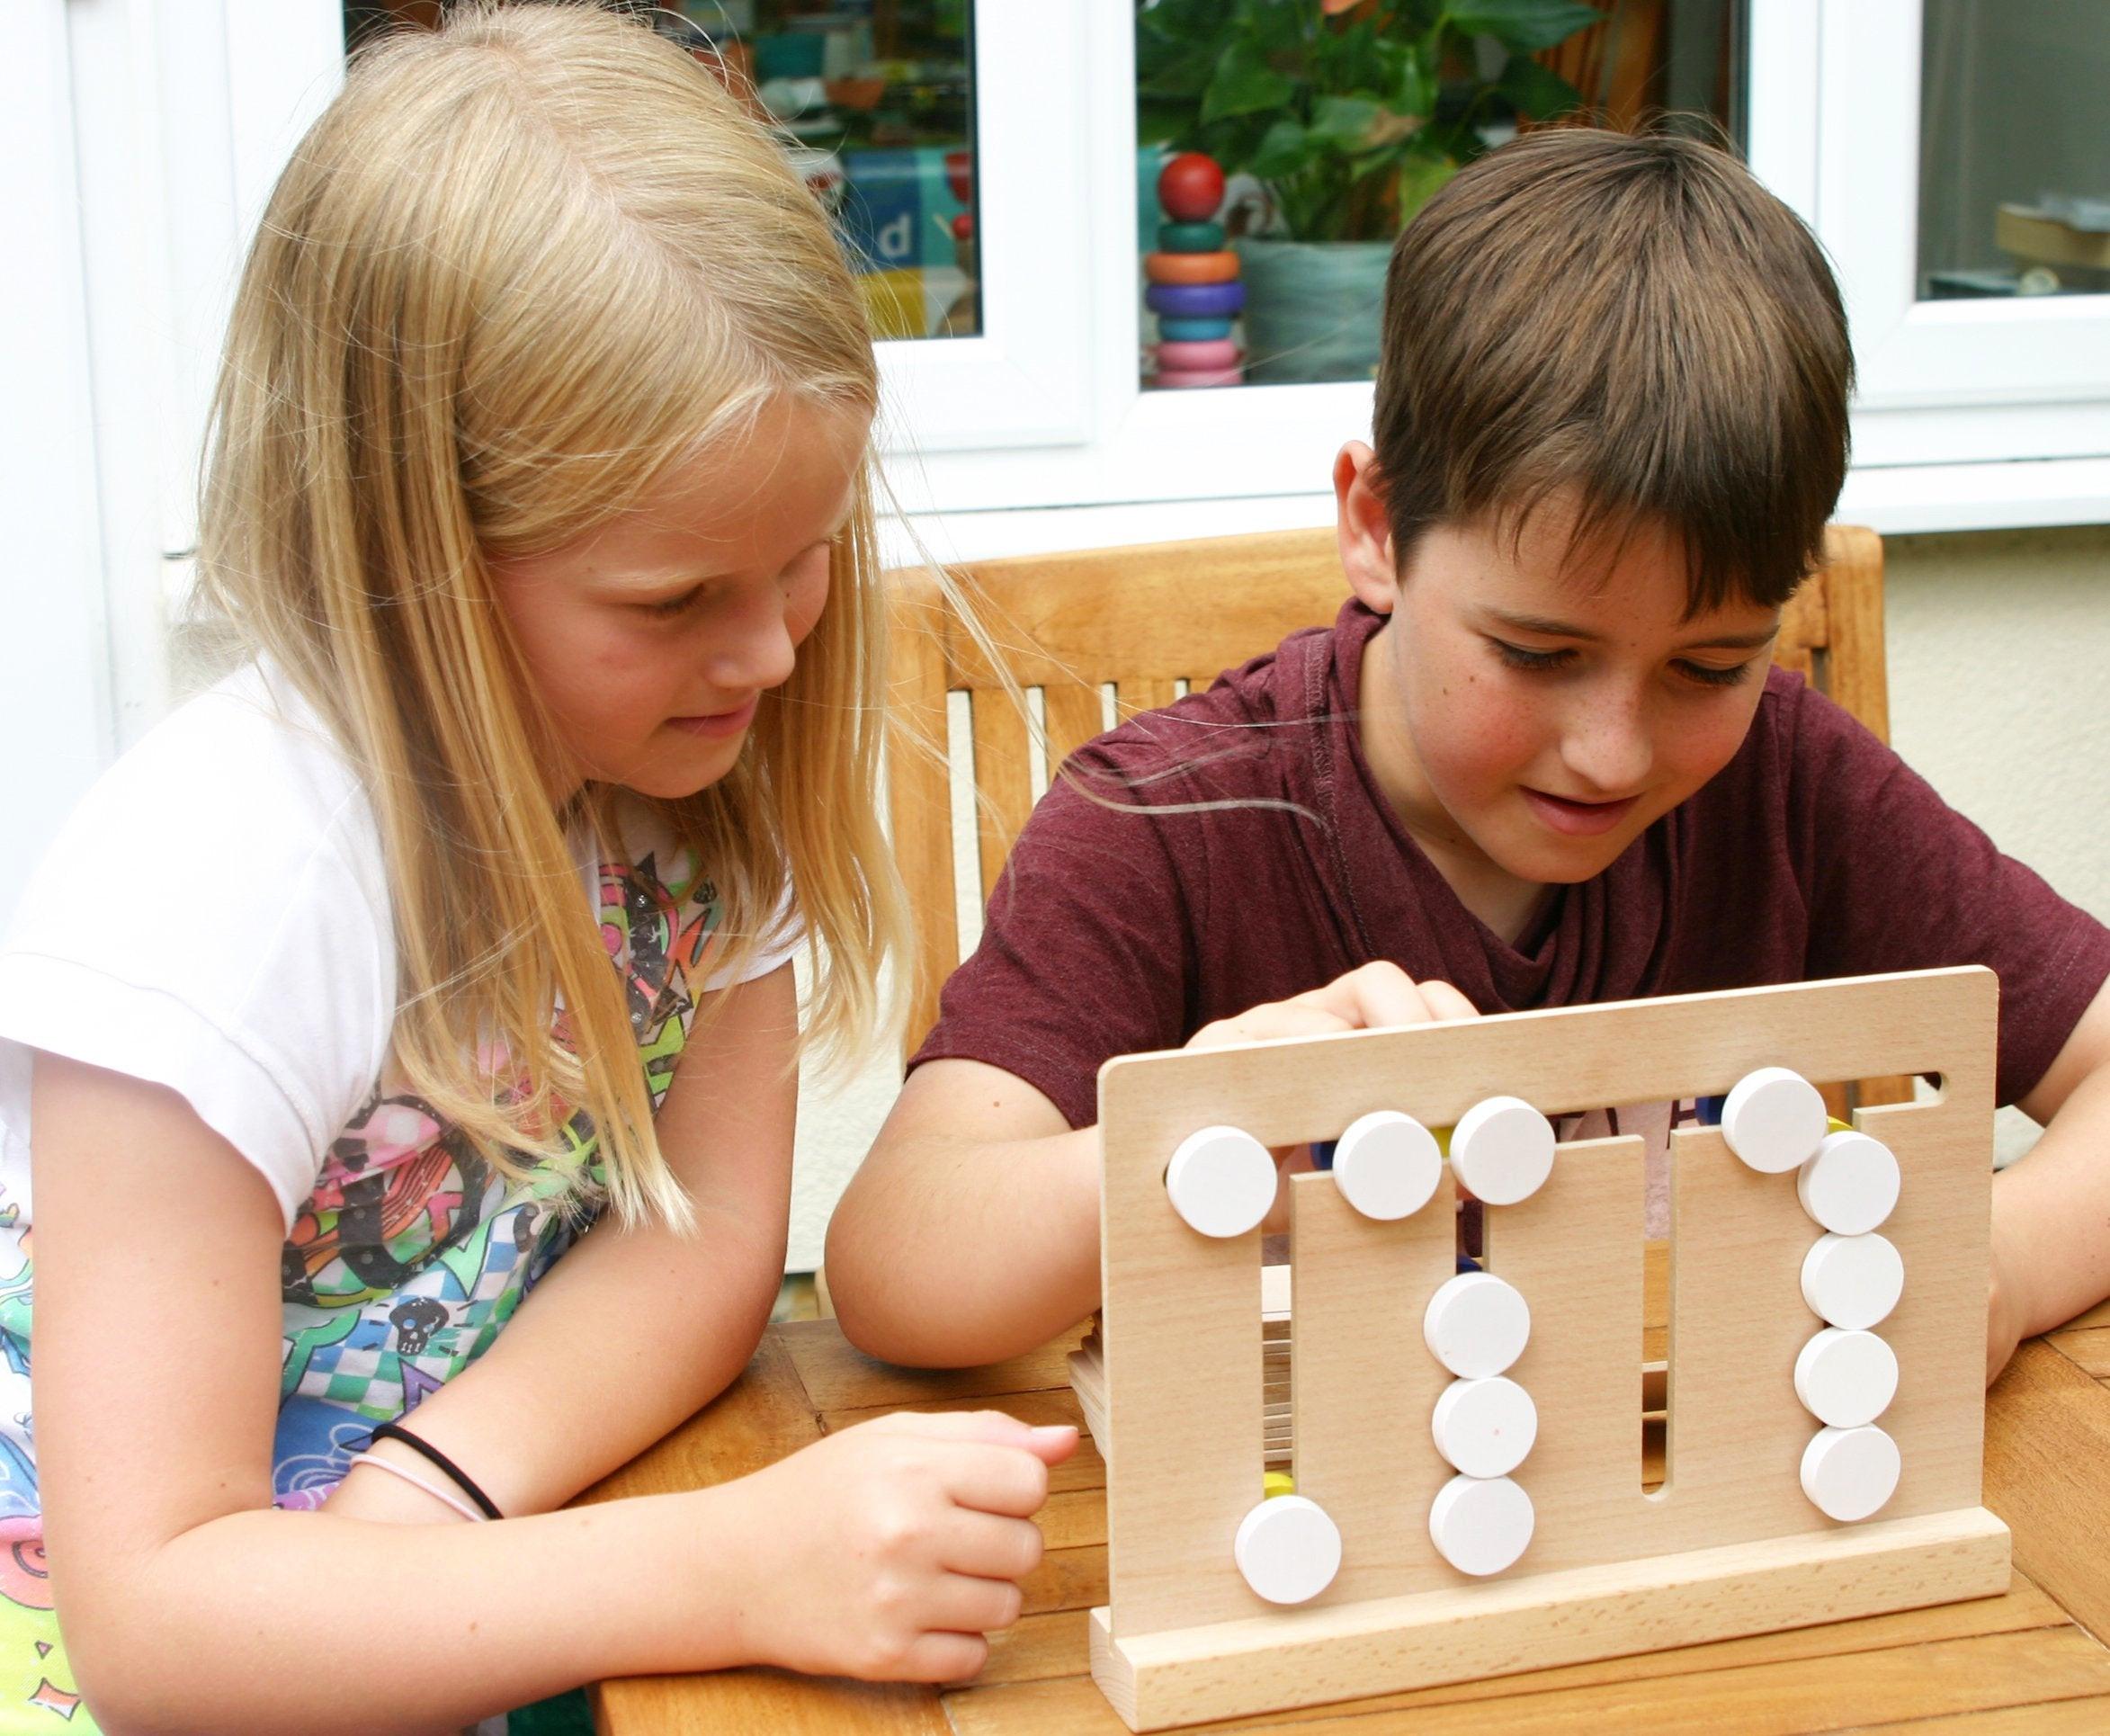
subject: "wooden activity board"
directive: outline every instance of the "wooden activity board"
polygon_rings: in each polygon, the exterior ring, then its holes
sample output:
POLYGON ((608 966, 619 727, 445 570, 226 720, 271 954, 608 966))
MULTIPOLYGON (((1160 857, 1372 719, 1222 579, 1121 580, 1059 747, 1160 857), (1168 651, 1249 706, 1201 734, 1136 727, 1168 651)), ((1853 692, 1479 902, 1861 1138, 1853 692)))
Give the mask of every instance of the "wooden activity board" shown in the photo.
POLYGON ((1552 1010, 1419 1027, 1116 1059, 1100 1073, 1104 1337, 1090 1405, 1108 1468, 1109 1605, 1092 1613, 1093 1674, 1131 1729, 1149 1730, 2002 1593, 2008 1585, 2008 1533, 1980 1503, 1998 979, 1971 968, 1552 1010), (1645 1494, 1641 1466, 1643 1155, 1638 1137, 1563 1144, 1525 1198, 1484 1203, 1486 1269, 1528 1310, 1528 1335, 1462 1379, 1437 1357, 1429 1303, 1455 1276, 1453 1168, 1470 1177, 1467 1130, 1505 1129, 1475 1148, 1494 1177, 1533 1168, 1528 1115, 1483 1105, 1507 1096, 1542 1116, 1728 1094, 1756 1074, 1716 1125, 1673 1133, 1666 1480, 1645 1494), (1290 1403, 1295 1497, 1264 1503, 1264 1339, 1260 1237, 1237 1197, 1238 1137, 1259 1148, 1333 1139, 1382 1111, 1362 1202, 1394 1217, 1358 1211, 1337 1168, 1292 1177, 1290 1403), (1939 1076, 1935 1098, 1859 1111, 1856 1135, 1806 1126, 1798 1086, 1900 1075, 1939 1076), (1903 1270, 1895 1302, 1864 1330, 1829 1327, 1806 1299, 1806 1271, 1836 1253, 1851 1269, 1828 1319, 1884 1308, 1884 1261, 1903 1270), (1184 1209, 1229 1212, 1203 1232, 1183 1217, 1167 1173, 1185 1147, 1184 1209), (1430 1159, 1399 1117, 1456 1132, 1446 1160, 1430 1159), (1481 1471, 1529 1446, 1507 1478, 1467 1478, 1436 1445, 1442 1428, 1452 1457, 1481 1471), (1881 1416, 1828 1430, 1819 1415, 1873 1403, 1881 1416), (1827 1517, 1810 1490, 1839 1510, 1881 1502, 1854 1523, 1827 1517), (1831 1378, 1805 1352, 1827 1331, 1831 1378), (1518 1387, 1536 1429, 1517 1427, 1518 1387), (1427 1168, 1403 1190, 1393 1168, 1427 1168))

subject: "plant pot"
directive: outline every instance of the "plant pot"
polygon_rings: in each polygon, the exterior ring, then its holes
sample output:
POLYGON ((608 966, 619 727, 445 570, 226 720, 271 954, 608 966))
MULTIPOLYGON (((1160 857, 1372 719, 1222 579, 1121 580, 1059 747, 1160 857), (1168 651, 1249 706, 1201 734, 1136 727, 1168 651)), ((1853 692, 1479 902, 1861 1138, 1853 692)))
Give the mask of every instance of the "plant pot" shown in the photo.
POLYGON ((1382 290, 1392 244, 1389 242, 1305 242, 1249 236, 1236 241, 1246 296, 1244 313, 1247 380, 1254 383, 1298 383, 1373 379, 1379 357, 1382 290))

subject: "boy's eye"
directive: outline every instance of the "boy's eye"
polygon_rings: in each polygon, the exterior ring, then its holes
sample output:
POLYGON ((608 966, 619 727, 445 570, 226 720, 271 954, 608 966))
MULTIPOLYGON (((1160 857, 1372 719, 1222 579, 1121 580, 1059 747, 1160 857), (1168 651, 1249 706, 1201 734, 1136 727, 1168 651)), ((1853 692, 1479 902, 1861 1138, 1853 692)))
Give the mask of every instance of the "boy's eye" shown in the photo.
POLYGON ((1544 651, 1531 649, 1497 639, 1489 639, 1501 659, 1508 667, 1524 671, 1545 672, 1562 668, 1576 660, 1577 653, 1573 647, 1544 651))
POLYGON ((1680 659, 1677 666, 1684 676, 1700 685, 1714 687, 1730 687, 1741 684, 1758 665, 1759 660, 1755 658, 1725 668, 1680 659))

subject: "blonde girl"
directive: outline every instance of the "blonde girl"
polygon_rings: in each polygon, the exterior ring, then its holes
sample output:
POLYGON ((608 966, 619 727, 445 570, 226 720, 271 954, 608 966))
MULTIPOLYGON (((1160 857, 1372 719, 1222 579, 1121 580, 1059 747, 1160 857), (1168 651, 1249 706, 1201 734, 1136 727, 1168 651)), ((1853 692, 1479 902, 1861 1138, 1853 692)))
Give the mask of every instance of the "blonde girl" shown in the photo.
POLYGON ((789 960, 804 944, 814 965, 807 1035, 837 1053, 873 1033, 878 969, 905 918, 873 809, 881 666, 866 451, 877 380, 858 296, 823 217, 768 138, 706 73, 642 25, 575 4, 477 9, 366 54, 282 177, 243 276, 216 404, 202 514, 201 584, 252 656, 123 757, 69 820, 0 953, 0 1179, 7 1262, 0 1436, 0 1729, 372 1732, 456 1728, 602 1677, 757 1662, 928 1680, 972 1673, 1041 1551, 1031 1517, 1073 1435, 989 1417, 890 1419, 833 1436, 753 1477, 702 1491, 559 1510, 725 1388, 753 1352, 782 1270, 800 1030, 789 960))

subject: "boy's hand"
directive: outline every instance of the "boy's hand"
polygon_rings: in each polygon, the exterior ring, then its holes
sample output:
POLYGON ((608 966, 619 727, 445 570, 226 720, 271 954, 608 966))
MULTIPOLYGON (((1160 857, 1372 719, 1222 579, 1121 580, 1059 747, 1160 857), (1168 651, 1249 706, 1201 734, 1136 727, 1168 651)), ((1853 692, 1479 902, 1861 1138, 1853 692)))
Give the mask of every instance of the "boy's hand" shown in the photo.
MULTIPOLYGON (((1437 980, 1417 983, 1394 963, 1379 960, 1340 976, 1321 988, 1278 1002, 1262 1004, 1235 1016, 1203 1026, 1185 1046, 1189 1049, 1203 1049, 1270 1038, 1313 1035, 1477 1017, 1479 1012, 1453 985, 1437 980)), ((1279 1178, 1310 1167, 1308 1145, 1272 1148, 1278 1169, 1277 1196, 1260 1229, 1265 1234, 1281 1233, 1288 1229, 1287 1190, 1279 1178)))
POLYGON ((1394 963, 1380 960, 1346 973, 1324 986, 1280 1002, 1262 1004, 1237 1016, 1203 1026, 1184 1046, 1203 1049, 1259 1040, 1405 1025, 1479 1016, 1476 1009, 1454 986, 1436 980, 1417 984, 1394 963))
MULTIPOLYGON (((1030 1517, 1046 1501, 1049 1466, 1065 1460, 1077 1445, 1074 1426, 1032 1427, 997 1411, 938 1414, 897 1413, 833 1434, 747 1479, 703 1494, 741 1496, 755 1522, 746 1573, 755 1593, 740 1608, 742 1652, 752 1660, 818 1674, 847 1674, 875 1680, 953 1681, 975 1675, 988 1656, 987 1632, 1008 1626, 1021 1612, 1018 1581, 1042 1561, 1042 1536, 1030 1517)), ((723 1571, 726 1564, 704 1562, 703 1572, 723 1571)))

